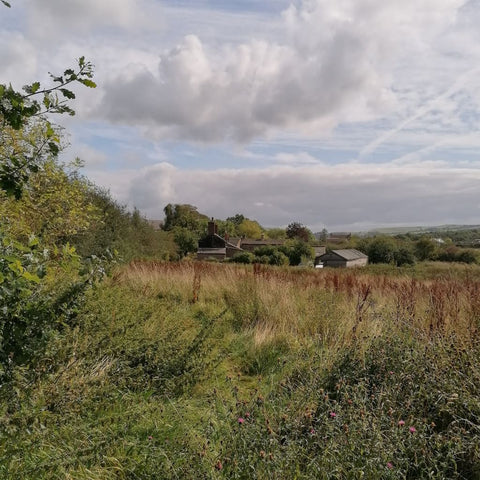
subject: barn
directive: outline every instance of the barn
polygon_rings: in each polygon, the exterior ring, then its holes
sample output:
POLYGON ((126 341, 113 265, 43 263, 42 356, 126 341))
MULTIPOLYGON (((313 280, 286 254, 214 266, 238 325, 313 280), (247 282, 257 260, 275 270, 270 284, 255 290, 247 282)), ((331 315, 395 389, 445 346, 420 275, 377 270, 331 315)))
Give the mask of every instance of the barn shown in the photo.
POLYGON ((368 256, 357 250, 353 249, 341 249, 337 250, 333 250, 324 254, 319 257, 319 260, 323 263, 324 267, 356 267, 363 266, 367 265, 368 261, 368 256))

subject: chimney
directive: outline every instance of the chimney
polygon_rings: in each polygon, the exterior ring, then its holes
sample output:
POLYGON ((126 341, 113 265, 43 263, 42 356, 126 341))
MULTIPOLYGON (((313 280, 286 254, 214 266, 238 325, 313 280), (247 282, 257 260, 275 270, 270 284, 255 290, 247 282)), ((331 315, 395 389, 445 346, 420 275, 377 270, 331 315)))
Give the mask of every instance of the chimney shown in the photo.
POLYGON ((215 222, 213 216, 210 221, 208 223, 208 229, 207 231, 209 236, 213 236, 213 235, 217 234, 217 226, 215 222))
POLYGON ((265 235, 262 231, 261 238, 262 241, 265 240, 265 235))
POLYGON ((225 233, 224 237, 227 242, 229 241, 230 237, 228 232, 225 232, 225 233))

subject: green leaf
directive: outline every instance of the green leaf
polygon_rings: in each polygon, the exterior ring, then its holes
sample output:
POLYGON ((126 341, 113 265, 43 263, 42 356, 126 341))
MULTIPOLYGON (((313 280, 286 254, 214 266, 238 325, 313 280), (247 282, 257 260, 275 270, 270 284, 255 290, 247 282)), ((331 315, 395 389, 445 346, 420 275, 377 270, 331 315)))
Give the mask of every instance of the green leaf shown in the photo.
POLYGON ((0 0, 3 4, 9 8, 11 8, 10 2, 9 4, 6 0, 0 0))
POLYGON ((30 87, 31 93, 35 93, 39 90, 40 86, 40 82, 34 82, 30 87))
POLYGON ((38 276, 27 271, 25 271, 22 276, 22 277, 31 282, 37 283, 38 284, 40 283, 40 279, 38 276))
POLYGON ((29 238, 28 245, 30 248, 38 245, 39 243, 39 242, 38 238, 34 235, 32 234, 29 238))
POLYGON ((71 91, 67 89, 63 88, 60 89, 60 90, 64 97, 71 99, 75 99, 75 94, 71 91))
POLYGON ((97 86, 95 82, 89 79, 79 79, 78 81, 84 85, 90 88, 96 88, 96 86, 97 86))

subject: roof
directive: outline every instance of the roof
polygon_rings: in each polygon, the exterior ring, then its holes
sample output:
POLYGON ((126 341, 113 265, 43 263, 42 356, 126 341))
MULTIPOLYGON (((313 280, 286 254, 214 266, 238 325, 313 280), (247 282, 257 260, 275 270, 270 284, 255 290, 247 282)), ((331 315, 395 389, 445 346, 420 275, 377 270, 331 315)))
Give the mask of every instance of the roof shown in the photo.
MULTIPOLYGON (((349 261, 350 260, 354 260, 368 258, 368 256, 359 251, 355 249, 340 249, 338 250, 332 250, 331 254, 332 253, 333 253, 345 260, 349 261)), ((328 256, 328 253, 324 254, 328 256)))
POLYGON ((258 239, 242 238, 241 241, 241 245, 257 245, 261 246, 266 245, 266 246, 273 245, 283 245, 285 241, 273 239, 258 239))

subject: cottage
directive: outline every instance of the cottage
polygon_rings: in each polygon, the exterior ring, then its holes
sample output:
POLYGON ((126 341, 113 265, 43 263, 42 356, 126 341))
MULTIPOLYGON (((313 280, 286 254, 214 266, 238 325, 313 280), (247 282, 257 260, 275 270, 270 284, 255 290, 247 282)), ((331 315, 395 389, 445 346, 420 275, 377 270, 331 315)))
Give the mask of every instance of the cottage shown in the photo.
POLYGON ((243 250, 236 245, 221 237, 218 233, 217 226, 212 217, 212 221, 208 222, 207 236, 200 240, 198 245, 197 258, 199 260, 215 259, 222 260, 233 257, 237 253, 241 253, 243 250))
POLYGON ((356 267, 363 266, 367 265, 368 261, 368 256, 357 250, 353 249, 341 249, 339 250, 333 250, 320 256, 319 259, 322 264, 326 267, 356 267))

